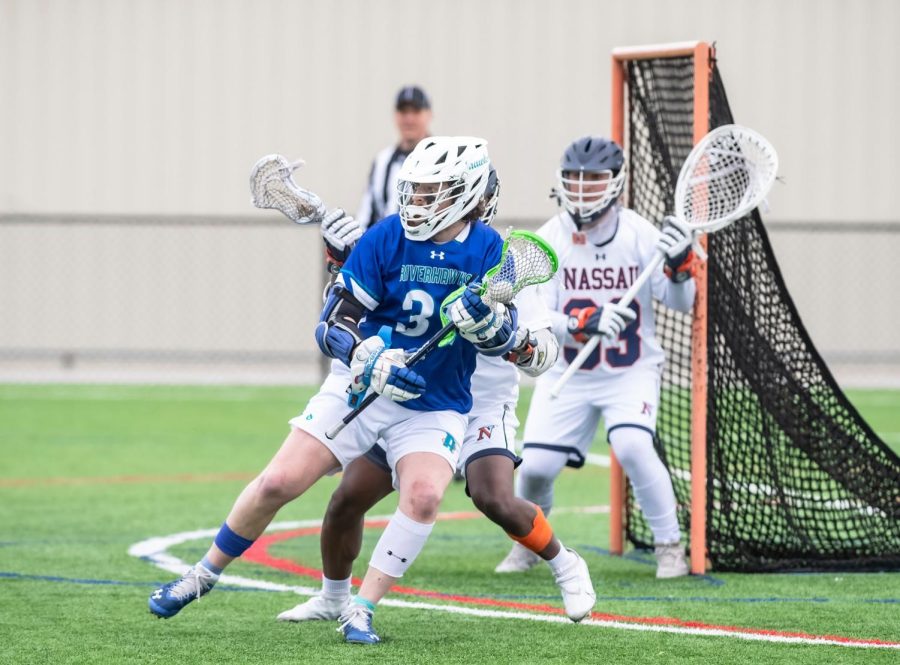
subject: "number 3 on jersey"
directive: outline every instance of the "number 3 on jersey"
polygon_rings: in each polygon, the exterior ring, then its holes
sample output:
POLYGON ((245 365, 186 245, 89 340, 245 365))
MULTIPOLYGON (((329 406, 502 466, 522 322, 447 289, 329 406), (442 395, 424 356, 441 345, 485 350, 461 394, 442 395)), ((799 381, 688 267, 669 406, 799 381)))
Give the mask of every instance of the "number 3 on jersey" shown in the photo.
MULTIPOLYGON (((618 344, 612 346, 604 342, 595 349, 588 357, 580 369, 585 370, 592 370, 601 363, 601 349, 608 365, 614 368, 621 368, 633 365, 639 359, 641 351, 640 346, 641 340, 640 336, 641 310, 639 303, 634 300, 629 307, 636 312, 636 317, 620 334, 617 339, 618 344)), ((565 314, 570 315, 573 309, 598 306, 591 298, 575 298, 568 301, 563 310, 565 314)), ((580 347, 564 346, 564 356, 567 363, 571 363, 579 352, 580 347)))
POLYGON ((420 289, 414 289, 407 293, 402 305, 402 310, 410 312, 409 324, 397 322, 396 327, 397 332, 411 337, 420 336, 427 332, 429 325, 429 319, 434 312, 434 300, 428 292, 420 289))

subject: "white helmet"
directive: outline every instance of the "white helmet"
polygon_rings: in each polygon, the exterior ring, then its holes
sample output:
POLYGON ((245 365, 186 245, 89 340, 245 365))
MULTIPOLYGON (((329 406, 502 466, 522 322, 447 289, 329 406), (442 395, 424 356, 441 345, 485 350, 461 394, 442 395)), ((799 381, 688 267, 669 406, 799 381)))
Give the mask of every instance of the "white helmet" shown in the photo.
POLYGON ((478 205, 487 187, 490 163, 485 140, 473 137, 429 137, 422 140, 405 160, 400 172, 398 186, 400 218, 408 239, 418 241, 427 240, 443 229, 464 218, 466 214, 478 205))

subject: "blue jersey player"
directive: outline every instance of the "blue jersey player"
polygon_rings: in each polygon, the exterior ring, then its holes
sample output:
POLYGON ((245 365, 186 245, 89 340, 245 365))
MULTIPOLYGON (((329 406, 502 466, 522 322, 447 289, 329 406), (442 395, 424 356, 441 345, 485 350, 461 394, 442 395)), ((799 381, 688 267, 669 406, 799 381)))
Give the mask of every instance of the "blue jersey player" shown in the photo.
POLYGON ((489 307, 469 289, 463 295, 468 315, 453 343, 437 349, 413 367, 405 366, 406 351, 419 346, 441 328, 440 304, 461 285, 480 278, 500 260, 502 241, 498 233, 475 219, 477 207, 485 190, 490 166, 485 140, 469 137, 431 137, 423 140, 405 160, 400 179, 400 214, 382 220, 357 244, 329 296, 315 335, 321 350, 334 359, 331 373, 301 415, 291 420, 292 430, 267 467, 241 493, 204 558, 179 579, 154 591, 149 600, 150 612, 167 619, 210 590, 224 568, 254 543, 282 506, 302 494, 320 478, 343 467, 366 452, 375 440, 383 440, 399 495, 399 506, 376 546, 358 595, 340 618, 346 641, 370 644, 380 641, 371 624, 374 606, 417 557, 431 531, 443 493, 452 478, 471 407, 470 382, 478 352, 502 356, 515 345, 516 313, 499 303, 489 307), (383 396, 331 440, 324 434, 346 414, 348 385, 352 402, 371 389, 383 396), (383 329, 391 331, 388 345, 383 329))

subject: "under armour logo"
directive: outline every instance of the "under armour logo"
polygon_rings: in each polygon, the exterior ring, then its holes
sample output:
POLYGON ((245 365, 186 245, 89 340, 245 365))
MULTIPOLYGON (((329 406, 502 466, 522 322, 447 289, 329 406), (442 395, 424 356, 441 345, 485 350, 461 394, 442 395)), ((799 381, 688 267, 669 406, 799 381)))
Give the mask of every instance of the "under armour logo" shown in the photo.
POLYGON ((477 441, 480 441, 486 438, 491 438, 492 434, 492 430, 494 429, 494 425, 489 426, 484 426, 479 428, 479 433, 477 441))
POLYGON ((604 252, 604 254, 596 253, 595 256, 595 260, 599 261, 600 260, 606 260, 606 256, 604 252))
POLYGON ((406 563, 407 562, 407 558, 394 554, 391 550, 388 550, 387 553, 390 556, 392 556, 399 559, 402 563, 406 563))
POLYGON ((445 258, 445 254, 442 250, 441 252, 435 251, 431 251, 430 256, 431 259, 440 258, 438 259, 442 260, 445 258))
POLYGON ((161 588, 156 590, 155 591, 152 596, 152 599, 156 600, 160 600, 162 597, 162 590, 161 588))

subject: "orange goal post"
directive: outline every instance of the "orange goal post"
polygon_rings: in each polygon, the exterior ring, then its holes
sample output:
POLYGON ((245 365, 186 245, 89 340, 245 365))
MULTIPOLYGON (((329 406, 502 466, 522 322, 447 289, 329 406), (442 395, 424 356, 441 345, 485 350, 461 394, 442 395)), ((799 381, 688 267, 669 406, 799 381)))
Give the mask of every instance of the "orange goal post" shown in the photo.
MULTIPOLYGON (((697 291, 692 320, 691 347, 691 460, 690 555, 691 573, 701 574, 706 570, 706 418, 707 366, 706 362, 707 288, 706 264, 704 262, 695 278, 697 291)), ((639 60, 693 57, 693 144, 702 139, 709 132, 709 83, 714 53, 713 47, 709 43, 697 41, 618 48, 612 50, 612 138, 628 151, 628 140, 626 136, 628 69, 628 62, 639 60)), ((610 449, 610 552, 620 556, 624 550, 626 484, 622 468, 610 449)))

